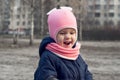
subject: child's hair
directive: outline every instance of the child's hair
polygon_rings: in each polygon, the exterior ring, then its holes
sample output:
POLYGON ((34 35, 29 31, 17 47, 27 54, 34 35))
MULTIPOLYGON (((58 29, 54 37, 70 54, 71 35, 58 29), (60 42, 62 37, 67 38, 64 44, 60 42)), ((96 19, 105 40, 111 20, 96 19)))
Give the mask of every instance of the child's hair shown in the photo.
POLYGON ((65 28, 72 28, 76 30, 76 35, 77 33, 77 22, 75 17, 72 11, 72 8, 68 7, 60 7, 60 9, 55 9, 57 8, 52 9, 49 13, 48 11, 48 24, 50 37, 54 39, 56 42, 56 37, 59 31, 65 28))

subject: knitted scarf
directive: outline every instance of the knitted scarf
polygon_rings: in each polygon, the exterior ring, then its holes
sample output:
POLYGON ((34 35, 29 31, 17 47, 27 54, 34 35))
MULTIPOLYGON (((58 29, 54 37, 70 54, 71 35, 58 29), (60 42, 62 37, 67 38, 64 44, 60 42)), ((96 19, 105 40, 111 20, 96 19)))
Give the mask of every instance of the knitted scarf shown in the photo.
POLYGON ((65 48, 55 43, 51 43, 47 45, 46 48, 47 49, 52 52, 58 56, 63 58, 66 59, 72 60, 76 60, 79 54, 79 52, 81 44, 77 43, 75 47, 76 48, 65 48))

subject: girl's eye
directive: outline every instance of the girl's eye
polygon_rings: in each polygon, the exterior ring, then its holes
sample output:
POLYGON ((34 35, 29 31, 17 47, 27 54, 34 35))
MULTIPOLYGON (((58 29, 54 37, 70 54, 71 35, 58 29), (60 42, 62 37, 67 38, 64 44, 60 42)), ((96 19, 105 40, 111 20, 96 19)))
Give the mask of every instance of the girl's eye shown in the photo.
POLYGON ((75 34, 75 32, 70 32, 70 34, 75 34))
POLYGON ((74 34, 72 31, 70 34, 74 34))
POLYGON ((62 32, 59 34, 63 35, 66 33, 62 32))

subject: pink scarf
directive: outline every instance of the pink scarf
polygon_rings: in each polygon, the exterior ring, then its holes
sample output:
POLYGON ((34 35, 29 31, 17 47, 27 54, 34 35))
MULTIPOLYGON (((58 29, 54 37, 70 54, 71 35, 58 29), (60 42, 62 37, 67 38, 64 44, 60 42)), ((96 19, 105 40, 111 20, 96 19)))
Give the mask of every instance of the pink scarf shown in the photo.
POLYGON ((77 43, 75 48, 66 48, 62 47, 55 43, 51 43, 47 45, 46 48, 47 49, 55 54, 60 57, 71 60, 76 60, 79 54, 79 51, 81 44, 77 43))

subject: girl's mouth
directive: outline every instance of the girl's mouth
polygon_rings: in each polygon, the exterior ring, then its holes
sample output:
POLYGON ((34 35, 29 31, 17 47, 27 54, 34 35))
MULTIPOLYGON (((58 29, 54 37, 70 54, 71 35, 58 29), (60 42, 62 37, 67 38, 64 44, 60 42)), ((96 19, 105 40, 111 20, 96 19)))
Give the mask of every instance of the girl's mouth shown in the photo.
POLYGON ((65 45, 69 45, 73 42, 64 42, 65 45))

